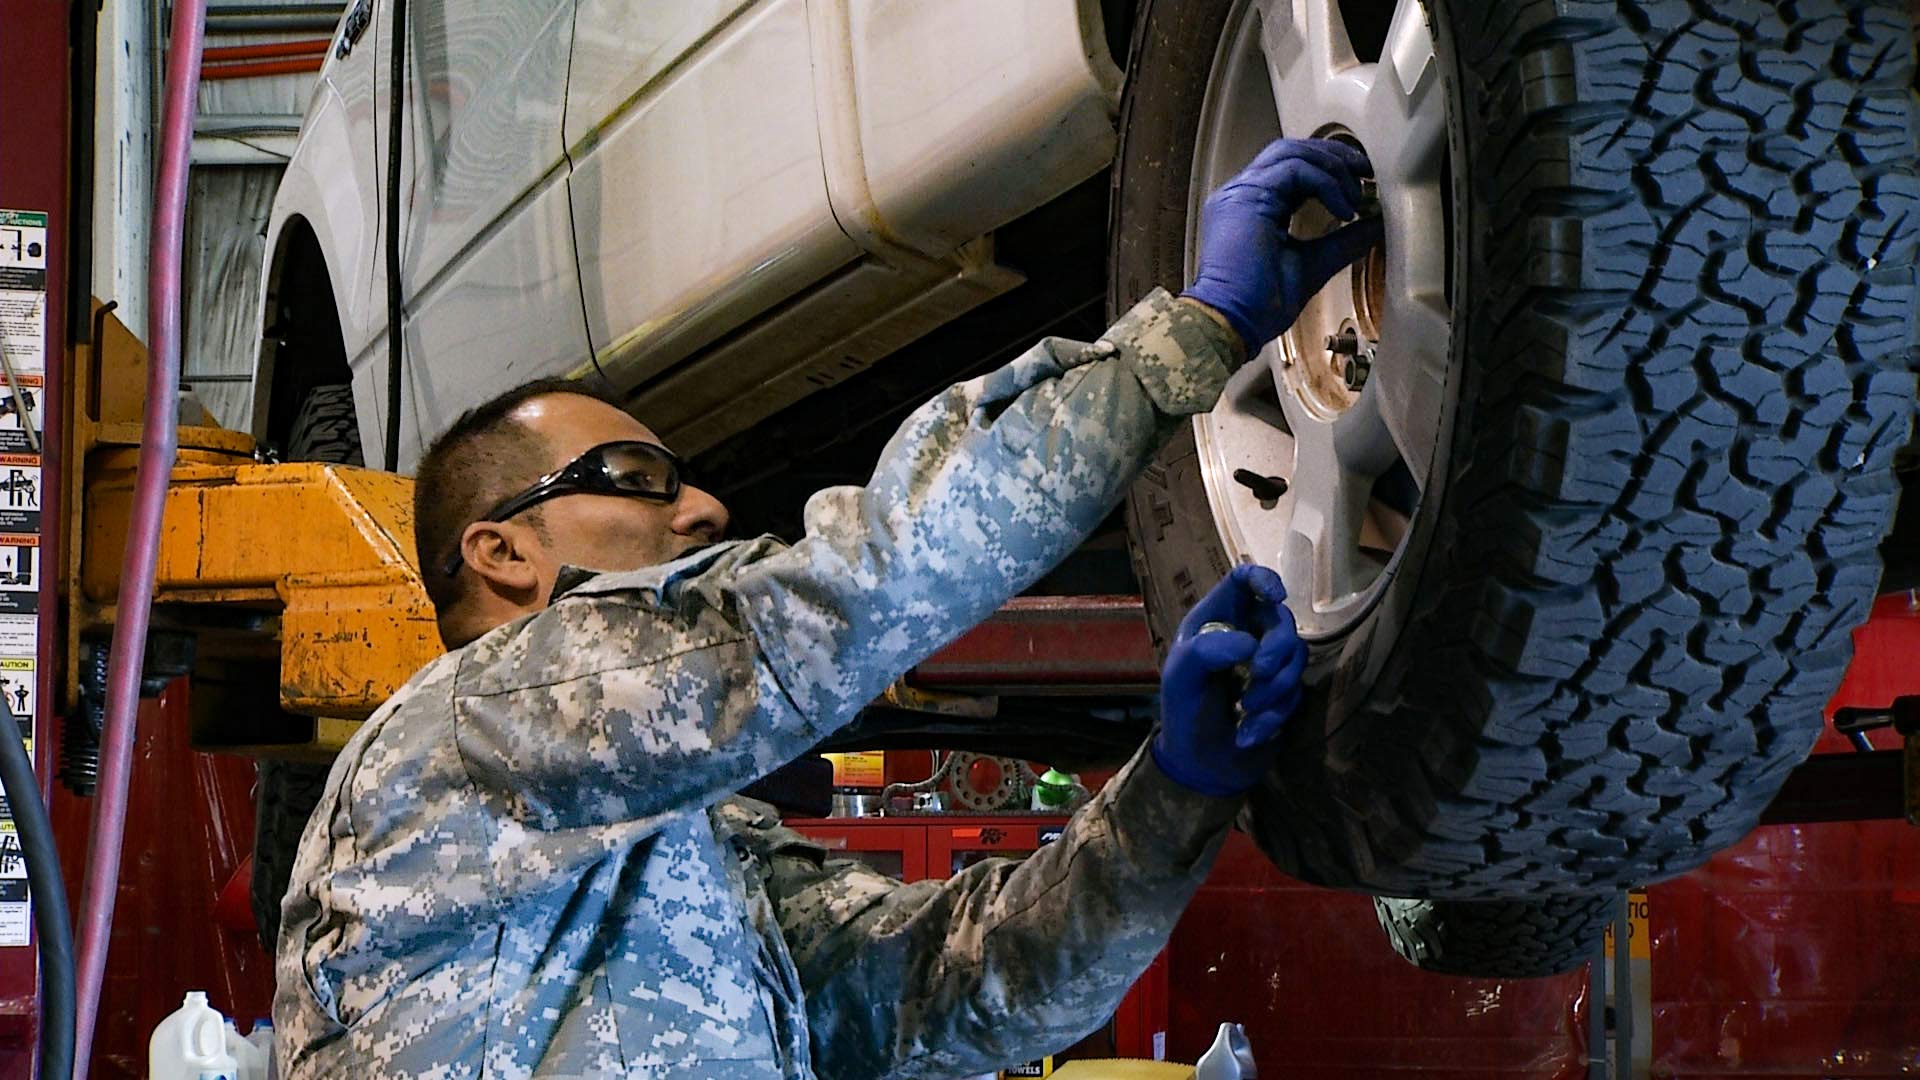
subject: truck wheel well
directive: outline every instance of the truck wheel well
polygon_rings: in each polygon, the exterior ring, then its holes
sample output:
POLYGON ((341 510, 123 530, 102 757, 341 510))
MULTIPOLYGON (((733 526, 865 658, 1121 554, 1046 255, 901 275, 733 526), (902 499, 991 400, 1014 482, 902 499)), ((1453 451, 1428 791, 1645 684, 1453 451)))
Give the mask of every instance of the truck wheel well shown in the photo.
POLYGON ((268 445, 283 448, 302 405, 314 387, 352 381, 331 276, 316 234, 306 220, 294 217, 283 230, 267 286, 260 367, 256 389, 264 423, 257 423, 256 433, 268 445))

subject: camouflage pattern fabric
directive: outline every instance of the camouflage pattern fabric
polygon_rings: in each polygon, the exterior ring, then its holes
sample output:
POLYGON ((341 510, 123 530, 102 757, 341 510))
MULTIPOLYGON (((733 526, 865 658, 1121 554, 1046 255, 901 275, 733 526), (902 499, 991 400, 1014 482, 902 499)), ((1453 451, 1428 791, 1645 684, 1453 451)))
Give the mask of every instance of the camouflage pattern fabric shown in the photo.
POLYGON ((617 574, 570 573, 552 604, 428 665, 369 720, 339 756, 303 840, 283 909, 274 1012, 283 1077, 647 1077, 667 1078, 941 1076, 1063 1043, 1096 1023, 1165 937, 1232 809, 1181 791, 1144 762, 1078 818, 1066 841, 1021 867, 995 863, 946 884, 902 887, 840 863, 772 824, 766 807, 727 797, 844 725, 894 678, 976 623, 1059 561, 1108 514, 1181 416, 1211 407, 1238 357, 1238 340, 1213 317, 1156 291, 1091 346, 1049 339, 1002 369, 947 390, 905 420, 866 487, 823 490, 806 507, 807 536, 790 547, 770 538, 715 544, 668 564, 617 574))

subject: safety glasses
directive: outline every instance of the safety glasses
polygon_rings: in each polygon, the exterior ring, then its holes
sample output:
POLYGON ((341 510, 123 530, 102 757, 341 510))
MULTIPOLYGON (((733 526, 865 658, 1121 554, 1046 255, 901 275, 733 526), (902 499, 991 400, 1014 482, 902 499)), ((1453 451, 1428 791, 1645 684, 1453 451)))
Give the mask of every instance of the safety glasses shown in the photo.
MULTIPOLYGON (((624 496, 671 504, 678 498, 684 481, 685 466, 673 453, 656 444, 638 441, 619 441, 596 445, 562 468, 544 476, 524 490, 496 504, 477 522, 504 522, 546 500, 560 496, 579 493, 624 496)), ((458 543, 443 566, 444 576, 456 576, 464 558, 458 543)))

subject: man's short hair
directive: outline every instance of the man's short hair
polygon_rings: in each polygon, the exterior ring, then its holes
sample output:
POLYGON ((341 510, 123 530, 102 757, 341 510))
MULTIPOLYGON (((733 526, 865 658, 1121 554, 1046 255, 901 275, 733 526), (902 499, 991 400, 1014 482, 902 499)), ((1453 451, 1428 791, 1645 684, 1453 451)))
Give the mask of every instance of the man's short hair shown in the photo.
MULTIPOLYGON (((466 527, 503 500, 528 487, 549 470, 547 440, 510 415, 529 400, 555 394, 570 394, 598 400, 626 411, 617 398, 589 383, 565 378, 545 378, 519 385, 465 412, 428 447, 416 470, 414 496, 414 538, 425 587, 445 630, 447 614, 462 596, 461 576, 442 573, 447 561, 457 549, 466 527)), ((536 528, 541 528, 538 506, 520 518, 536 528)))

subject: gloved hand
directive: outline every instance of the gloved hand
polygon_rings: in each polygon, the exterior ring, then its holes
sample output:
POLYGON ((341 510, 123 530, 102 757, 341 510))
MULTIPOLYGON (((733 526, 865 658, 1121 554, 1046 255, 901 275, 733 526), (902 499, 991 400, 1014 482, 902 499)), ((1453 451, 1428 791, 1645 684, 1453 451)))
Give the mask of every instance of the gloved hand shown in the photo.
POLYGON ((1383 227, 1377 216, 1356 222, 1319 238, 1298 241, 1287 232, 1292 215, 1310 198, 1317 198, 1335 218, 1352 219, 1363 198, 1360 179, 1372 176, 1372 166, 1361 151, 1337 141, 1280 139, 1270 144, 1242 171, 1209 196, 1203 208, 1197 276, 1184 294, 1221 312, 1247 345, 1250 357, 1293 325, 1307 301, 1337 272, 1357 260, 1382 239, 1383 227))
POLYGON ((1162 772, 1182 786, 1208 796, 1234 796, 1251 789, 1277 760, 1281 728, 1301 702, 1308 647, 1297 635, 1294 619, 1284 605, 1285 591, 1278 574, 1262 566, 1238 565, 1192 608, 1183 621, 1161 673, 1161 723, 1149 750, 1162 772), (1230 623, 1239 630, 1200 632, 1210 622, 1230 623), (1245 692, 1233 667, 1248 664, 1245 692), (1234 709, 1237 695, 1244 721, 1234 709))

